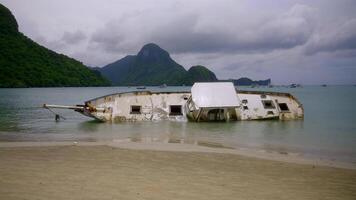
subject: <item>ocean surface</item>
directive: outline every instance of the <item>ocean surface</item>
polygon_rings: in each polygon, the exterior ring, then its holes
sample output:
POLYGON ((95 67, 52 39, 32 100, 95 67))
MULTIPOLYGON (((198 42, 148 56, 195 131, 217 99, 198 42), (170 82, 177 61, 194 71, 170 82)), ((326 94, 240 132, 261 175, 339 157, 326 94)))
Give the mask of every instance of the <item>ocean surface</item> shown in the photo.
MULTIPOLYGON (((241 89, 289 92, 296 96, 304 106, 305 114, 304 120, 290 121, 245 121, 222 123, 203 123, 162 121, 146 122, 102 123, 70 110, 57 110, 66 119, 59 122, 54 121, 54 114, 41 107, 43 103, 70 105, 82 104, 86 100, 112 93, 136 90, 135 88, 121 87, 51 88, 0 89, 0 142, 9 141, 105 141, 128 140, 140 143, 152 142, 173 143, 206 144, 217 147, 223 146, 227 147, 253 149, 286 153, 296 153, 308 157, 341 161, 352 163, 356 163, 356 86, 304 86, 300 88, 277 87, 271 88, 264 87, 256 88, 241 87, 241 89)), ((147 90, 183 91, 191 89, 188 87, 170 87, 164 88, 148 87, 147 90)))

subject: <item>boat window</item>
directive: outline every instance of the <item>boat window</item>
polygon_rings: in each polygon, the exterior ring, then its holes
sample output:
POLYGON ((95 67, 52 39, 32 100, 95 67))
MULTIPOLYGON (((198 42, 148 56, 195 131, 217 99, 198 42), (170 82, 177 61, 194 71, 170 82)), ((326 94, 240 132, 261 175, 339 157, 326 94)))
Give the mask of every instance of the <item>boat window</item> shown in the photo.
POLYGON ((270 100, 262 100, 262 103, 265 109, 274 109, 275 107, 272 101, 270 100))
POLYGON ((274 112, 273 111, 269 111, 268 110, 267 115, 274 115, 274 112))
POLYGON ((180 105, 170 105, 170 114, 168 115, 182 115, 182 106, 180 105))
POLYGON ((248 100, 247 99, 243 99, 242 102, 243 104, 247 104, 248 102, 248 100))
POLYGON ((248 106, 243 106, 243 110, 248 110, 248 106))
POLYGON ((264 95, 263 93, 261 96, 262 99, 265 99, 266 97, 265 93, 264 95))
POLYGON ((131 111, 130 114, 141 114, 141 106, 136 105, 132 105, 131 107, 131 111))
POLYGON ((278 104, 281 111, 289 111, 288 105, 285 103, 280 103, 278 104))

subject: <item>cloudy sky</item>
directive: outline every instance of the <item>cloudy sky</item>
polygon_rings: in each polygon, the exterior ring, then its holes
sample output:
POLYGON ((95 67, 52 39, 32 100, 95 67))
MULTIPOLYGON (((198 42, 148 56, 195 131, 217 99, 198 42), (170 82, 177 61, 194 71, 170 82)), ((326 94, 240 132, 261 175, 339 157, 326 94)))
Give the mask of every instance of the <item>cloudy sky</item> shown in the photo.
POLYGON ((274 84, 300 83, 305 84, 356 84, 356 0, 306 0, 302 1, 280 0, 123 0, 0 0, 2 4, 8 7, 16 17, 20 27, 20 31, 37 42, 51 49, 75 58, 90 66, 103 66, 119 59, 128 54, 136 54, 144 44, 152 42, 157 44, 168 51, 175 60, 187 69, 191 66, 199 64, 204 65, 216 73, 219 79, 232 78, 237 78, 245 76, 255 79, 271 78, 274 84))

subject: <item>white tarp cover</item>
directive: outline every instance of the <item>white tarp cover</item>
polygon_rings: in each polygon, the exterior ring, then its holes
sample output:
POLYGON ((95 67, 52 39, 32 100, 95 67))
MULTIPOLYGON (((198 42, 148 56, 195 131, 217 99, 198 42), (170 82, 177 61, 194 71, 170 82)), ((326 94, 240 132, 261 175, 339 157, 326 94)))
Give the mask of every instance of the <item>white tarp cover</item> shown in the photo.
POLYGON ((239 106, 239 102, 237 96, 234 86, 231 82, 213 82, 211 83, 195 83, 192 87, 191 89, 192 99, 196 106, 201 107, 199 108, 216 107, 235 107, 239 106))

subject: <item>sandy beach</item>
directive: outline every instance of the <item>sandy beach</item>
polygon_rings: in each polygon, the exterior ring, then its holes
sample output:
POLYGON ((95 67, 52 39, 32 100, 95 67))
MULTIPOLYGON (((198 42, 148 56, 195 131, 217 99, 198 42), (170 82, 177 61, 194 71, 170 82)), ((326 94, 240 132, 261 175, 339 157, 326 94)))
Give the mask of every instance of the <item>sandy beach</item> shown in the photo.
POLYGON ((126 149, 104 145, 60 145, 16 146, 8 147, 3 144, 0 148, 0 199, 355 199, 356 193, 356 170, 306 164, 300 164, 281 161, 262 159, 227 153, 162 151, 138 149, 126 149))

